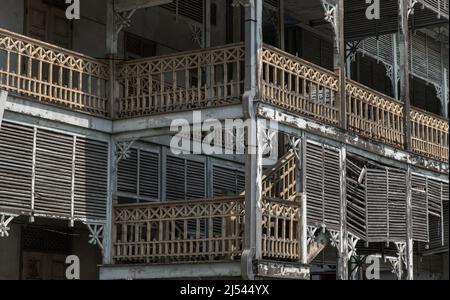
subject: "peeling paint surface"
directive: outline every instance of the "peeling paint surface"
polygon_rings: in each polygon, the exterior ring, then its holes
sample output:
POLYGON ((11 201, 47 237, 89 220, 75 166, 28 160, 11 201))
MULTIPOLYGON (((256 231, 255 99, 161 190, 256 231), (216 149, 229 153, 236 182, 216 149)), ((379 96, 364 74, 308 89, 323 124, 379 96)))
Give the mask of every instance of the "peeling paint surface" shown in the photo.
POLYGON ((295 129, 302 130, 325 137, 344 144, 351 145, 368 152, 373 153, 381 157, 386 158, 434 172, 443 173, 448 176, 449 168, 449 164, 424 157, 395 148, 363 138, 355 134, 349 132, 345 132, 337 128, 298 116, 291 115, 277 108, 271 107, 265 104, 260 103, 257 108, 257 112, 260 117, 271 119, 295 129))

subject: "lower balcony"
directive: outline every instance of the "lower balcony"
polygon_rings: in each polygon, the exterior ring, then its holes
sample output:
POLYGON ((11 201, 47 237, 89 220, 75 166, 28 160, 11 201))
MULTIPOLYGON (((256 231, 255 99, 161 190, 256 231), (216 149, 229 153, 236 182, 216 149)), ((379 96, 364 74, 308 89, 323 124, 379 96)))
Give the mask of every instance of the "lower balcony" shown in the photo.
MULTIPOLYGON (((115 205, 114 210, 114 219, 112 238, 114 266, 105 266, 107 276, 113 276, 123 269, 126 274, 112 279, 141 278, 135 274, 137 269, 142 273, 153 268, 177 268, 172 277, 187 277, 180 272, 184 265, 187 270, 195 264, 195 270, 190 269, 193 277, 210 277, 212 272, 216 278, 225 277, 241 277, 240 268, 242 254, 245 248, 245 209, 244 196, 178 202, 173 202, 124 205, 115 205), (197 266, 206 266, 207 271, 197 266)), ((309 275, 309 268, 299 263, 301 250, 300 234, 301 230, 300 215, 300 201, 289 201, 272 199, 265 197, 263 201, 261 259, 253 263, 258 276, 308 279, 309 275)), ((159 270, 157 276, 162 276, 159 270)))

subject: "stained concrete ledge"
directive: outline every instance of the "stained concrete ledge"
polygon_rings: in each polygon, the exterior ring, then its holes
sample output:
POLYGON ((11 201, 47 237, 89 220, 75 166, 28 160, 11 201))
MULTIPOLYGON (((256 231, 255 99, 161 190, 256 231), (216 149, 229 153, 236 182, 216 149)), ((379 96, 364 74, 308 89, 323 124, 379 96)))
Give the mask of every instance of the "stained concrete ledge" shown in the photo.
POLYGON ((310 267, 299 263, 294 263, 280 262, 264 260, 259 261, 255 262, 256 268, 256 276, 265 279, 269 279, 308 280, 310 279, 310 267))
POLYGON ((209 279, 232 278, 240 279, 242 277, 240 261, 233 262, 212 262, 168 264, 142 265, 106 265, 100 266, 100 280, 145 280, 168 279, 209 279))

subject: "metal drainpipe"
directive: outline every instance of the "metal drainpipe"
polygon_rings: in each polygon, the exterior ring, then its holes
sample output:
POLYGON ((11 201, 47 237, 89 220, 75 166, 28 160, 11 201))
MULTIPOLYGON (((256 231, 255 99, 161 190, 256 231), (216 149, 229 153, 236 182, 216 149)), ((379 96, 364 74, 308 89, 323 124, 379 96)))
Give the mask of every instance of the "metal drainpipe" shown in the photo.
MULTIPOLYGON (((245 6, 245 49, 246 55, 245 78, 245 91, 243 95, 243 112, 244 118, 249 119, 253 121, 250 129, 257 133, 258 128, 256 122, 256 113, 253 105, 259 94, 261 81, 262 67, 261 59, 262 55, 262 0, 249 0, 245 6)), ((250 204, 246 201, 245 208, 246 206, 246 225, 250 224, 250 228, 245 230, 245 234, 244 239, 250 239, 244 241, 244 247, 241 259, 241 270, 243 278, 247 280, 255 280, 255 275, 253 269, 253 261, 258 255, 255 242, 258 242, 256 229, 256 225, 249 221, 256 221, 257 211, 256 213, 258 203, 250 204), (251 209, 247 209, 250 205, 251 209)), ((253 165, 252 161, 256 159, 253 155, 247 154, 246 161, 246 174, 250 174, 252 170, 253 165)), ((251 192, 252 188, 246 187, 246 200, 247 200, 251 192)), ((258 141, 256 138, 254 147, 258 147, 258 141)))

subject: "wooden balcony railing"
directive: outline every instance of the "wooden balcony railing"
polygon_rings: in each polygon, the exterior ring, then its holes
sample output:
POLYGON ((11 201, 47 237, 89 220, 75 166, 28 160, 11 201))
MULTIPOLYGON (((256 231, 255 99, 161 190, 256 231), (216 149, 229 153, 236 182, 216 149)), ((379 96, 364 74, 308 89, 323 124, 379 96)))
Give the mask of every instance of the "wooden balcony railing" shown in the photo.
POLYGON ((295 173, 296 167, 295 156, 291 150, 276 163, 264 176, 262 182, 262 195, 269 198, 274 199, 278 199, 287 200, 292 199, 292 197, 296 195, 296 186, 295 173))
POLYGON ((115 263, 155 263, 230 260, 240 257, 243 249, 244 221, 244 197, 232 197, 216 199, 192 201, 156 203, 133 205, 117 205, 114 209, 114 219, 112 239, 113 247, 113 256, 115 263))
POLYGON ((449 159, 449 120, 415 108, 411 109, 411 128, 412 148, 414 152, 426 156, 439 160, 448 161, 449 159))
POLYGON ((0 88, 19 95, 30 97, 39 101, 59 105, 74 110, 86 112, 104 117, 108 115, 107 96, 107 81, 109 77, 109 69, 108 65, 78 53, 58 47, 8 31, 0 29, 0 88))
POLYGON ((263 50, 263 64, 262 101, 272 104, 293 112, 312 117, 320 121, 335 125, 339 125, 339 113, 336 100, 337 100, 339 79, 335 73, 317 66, 273 47, 265 46, 263 50))
POLYGON ((262 254, 265 259, 285 260, 296 261, 300 260, 301 246, 300 238, 301 228, 300 216, 301 210, 300 201, 300 197, 294 197, 292 201, 274 199, 267 197, 263 197, 262 229, 262 254))
MULTIPOLYGON (((339 96, 338 75, 273 47, 265 46, 263 52, 262 101, 279 107, 291 112, 307 116, 319 121, 336 126, 339 125, 339 96)), ((367 138, 397 147, 402 148, 404 144, 403 113, 403 103, 351 80, 346 83, 347 100, 347 129, 367 138)), ((448 120, 413 107, 411 113, 411 127, 412 151, 418 154, 442 161, 448 161, 449 143, 448 139, 449 131, 448 120)))
POLYGON ((348 129, 368 138, 383 142, 394 146, 401 147, 404 145, 403 116, 403 107, 402 103, 353 81, 347 81, 347 109, 348 129))
MULTIPOLYGON (((95 59, 18 34, 0 29, 0 89, 36 100, 103 117, 120 118, 143 116, 240 103, 244 89, 245 51, 243 43, 130 61, 117 64, 114 116, 110 116, 111 110, 108 98, 109 65, 95 59)), ((261 101, 280 107, 296 114, 300 114, 334 126, 339 126, 339 75, 272 47, 264 46, 262 56, 263 63, 261 101)), ((348 129, 362 136, 400 148, 404 146, 403 113, 402 103, 349 79, 346 84, 348 129)), ((449 142, 448 137, 449 130, 448 121, 430 113, 413 108, 411 112, 412 152, 438 160, 448 161, 449 142)))
POLYGON ((141 116, 178 111, 189 110, 236 103, 240 103, 243 91, 245 51, 242 44, 238 44, 220 47, 186 52, 146 59, 132 61, 121 64, 118 69, 118 82, 120 87, 118 117, 130 117, 141 116))

